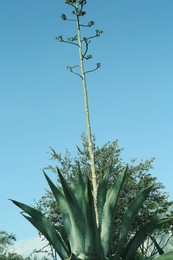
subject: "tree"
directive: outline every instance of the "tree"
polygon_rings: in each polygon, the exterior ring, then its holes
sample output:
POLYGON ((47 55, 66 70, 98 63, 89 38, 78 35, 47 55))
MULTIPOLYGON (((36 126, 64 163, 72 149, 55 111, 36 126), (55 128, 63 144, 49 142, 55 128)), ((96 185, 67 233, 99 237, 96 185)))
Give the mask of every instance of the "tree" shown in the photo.
POLYGON ((13 234, 9 234, 5 231, 0 231, 0 260, 23 260, 25 259, 21 256, 14 252, 9 252, 8 249, 9 246, 13 245, 14 241, 16 241, 15 235, 13 234))
POLYGON ((1 255, 6 253, 7 247, 13 244, 14 241, 16 240, 14 235, 12 234, 8 234, 8 233, 4 231, 0 231, 0 253, 1 255))
MULTIPOLYGON (((16 238, 14 234, 10 234, 5 231, 0 230, 0 260, 36 260, 40 259, 38 254, 43 252, 43 249, 41 252, 41 250, 37 252, 37 251, 32 252, 28 257, 24 257, 18 254, 14 251, 10 250, 10 248, 9 247, 13 245, 16 240, 16 238)), ((47 258, 42 256, 42 260, 46 260, 47 258)), ((47 253, 47 251, 44 252, 47 253)))

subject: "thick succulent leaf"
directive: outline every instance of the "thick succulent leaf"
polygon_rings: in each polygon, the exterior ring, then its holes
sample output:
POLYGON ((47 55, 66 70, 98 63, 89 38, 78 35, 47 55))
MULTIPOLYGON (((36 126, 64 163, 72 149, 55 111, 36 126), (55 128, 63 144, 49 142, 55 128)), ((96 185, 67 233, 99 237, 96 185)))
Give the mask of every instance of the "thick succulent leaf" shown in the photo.
POLYGON ((85 253, 87 257, 87 258, 84 259, 99 259, 99 260, 103 259, 103 252, 101 244, 100 236, 98 228, 97 228, 95 211, 93 197, 92 192, 92 188, 89 180, 87 177, 86 184, 84 200, 84 212, 86 229, 85 230, 85 253))
POLYGON ((101 229, 101 241, 103 248, 105 257, 109 257, 109 256, 111 252, 112 237, 113 231, 115 214, 116 210, 117 203, 122 186, 124 182, 128 167, 125 167, 125 168, 122 173, 122 174, 119 175, 117 179, 112 186, 107 192, 106 200, 103 209, 103 213, 101 229))
MULTIPOLYGON (((43 232, 42 233, 45 237, 46 239, 46 233, 44 232, 44 228, 41 227, 37 221, 35 221, 32 217, 26 216, 23 212, 22 215, 36 228, 38 229, 36 230, 41 230, 42 228, 43 232)), ((70 249, 67 245, 65 241, 63 240, 61 235, 57 230, 56 228, 55 231, 56 229, 56 233, 61 241, 63 246, 64 246, 66 253, 67 255, 67 252, 70 257, 70 249)), ((60 245, 55 241, 51 242, 51 241, 47 239, 48 240, 50 245, 52 245, 55 250, 58 254, 59 256, 63 258, 64 256, 60 254, 59 249, 60 251, 60 245)))
POLYGON ((57 205, 60 209, 61 213, 63 216, 63 217, 67 218, 69 216, 68 212, 68 208, 66 199, 64 195, 59 188, 55 185, 54 184, 47 175, 47 174, 44 173, 44 175, 47 181, 54 196, 57 203, 57 205))
POLYGON ((116 256, 118 258, 122 253, 124 249, 124 245, 126 244, 127 240, 128 233, 130 229, 132 221, 136 216, 151 190, 152 190, 153 186, 153 184, 142 191, 134 200, 130 205, 126 211, 123 218, 122 225, 120 232, 118 244, 116 249, 115 258, 116 260, 116 256))
POLYGON ((70 222, 69 212, 67 203, 66 199, 58 187, 54 185, 54 184, 47 175, 47 174, 44 173, 46 179, 54 196, 57 203, 58 208, 60 209, 60 214, 61 212, 62 219, 67 236, 68 234, 69 241, 73 239, 71 232, 71 228, 69 224, 70 222))
POLYGON ((69 177, 70 188, 75 195, 76 187, 76 183, 74 179, 74 176, 71 174, 69 177))
MULTIPOLYGON (((135 260, 153 260, 153 257, 148 257, 148 256, 141 256, 138 258, 136 257, 131 259, 131 260, 133 259, 134 260, 135 259, 135 260)), ((121 259, 124 260, 124 258, 120 258, 120 259, 118 259, 118 260, 121 260, 121 259)), ((111 258, 111 260, 114 259, 115 260, 114 256, 113 258, 111 258)), ((117 260, 117 259, 116 260, 117 260)))
POLYGON ((89 260, 88 256, 82 253, 77 256, 79 257, 75 259, 78 260, 80 259, 81 260, 89 260))
POLYGON ((167 253, 156 258, 154 259, 157 260, 172 260, 173 258, 173 252, 168 252, 170 253, 167 253))
POLYGON ((132 258, 139 247, 145 240, 148 236, 149 235, 153 233, 154 231, 155 230, 160 227, 164 224, 166 223, 170 223, 170 225, 173 221, 173 218, 165 218, 161 219, 158 219, 151 221, 143 226, 143 227, 139 229, 135 235, 124 250, 122 255, 124 260, 129 260, 132 258))
POLYGON ((85 191, 84 182, 82 174, 79 163, 78 164, 78 179, 77 186, 75 192, 75 196, 80 206, 81 205, 82 207, 84 194, 85 191))
POLYGON ((66 201, 68 207, 69 219, 70 219, 69 223, 66 223, 68 229, 69 229, 70 234, 69 238, 70 237, 69 241, 72 253, 76 255, 77 255, 84 252, 85 238, 84 232, 85 232, 84 220, 82 211, 80 206, 76 198, 70 188, 68 184, 58 169, 58 172, 61 183, 66 201))
POLYGON ((108 181, 112 168, 112 163, 108 168, 99 184, 98 188, 97 205, 98 209, 99 223, 99 224, 101 228, 102 217, 103 207, 105 203, 106 199, 107 190, 108 186, 108 181))
POLYGON ((27 216, 23 213, 22 213, 25 218, 32 223, 32 225, 36 227, 38 229, 54 248, 58 254, 61 258, 65 259, 67 258, 69 253, 67 250, 68 250, 64 243, 64 242, 61 237, 56 231, 55 229, 50 222, 42 213, 35 209, 27 205, 14 200, 10 200, 30 216, 27 216))

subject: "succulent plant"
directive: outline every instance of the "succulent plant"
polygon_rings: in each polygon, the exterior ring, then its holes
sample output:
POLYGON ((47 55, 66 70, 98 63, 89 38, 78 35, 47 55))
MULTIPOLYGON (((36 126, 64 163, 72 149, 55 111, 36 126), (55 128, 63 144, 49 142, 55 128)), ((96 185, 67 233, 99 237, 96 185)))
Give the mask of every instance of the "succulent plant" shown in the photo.
MULTIPOLYGON (((141 243, 143 243, 147 237, 153 233, 153 231, 163 224, 173 222, 173 218, 170 217, 154 220, 141 227, 129 241, 128 236, 131 224, 153 187, 153 185, 146 188, 136 197, 126 210, 122 220, 120 233, 118 242, 115 249, 112 248, 112 244, 115 214, 117 209, 117 204, 119 197, 125 178, 126 174, 128 174, 128 167, 126 167, 111 186, 108 185, 109 177, 111 170, 111 166, 106 172, 98 187, 98 199, 97 203, 99 220, 99 227, 97 226, 95 212, 91 181, 87 175, 82 173, 79 166, 78 173, 78 178, 77 182, 72 179, 70 185, 67 182, 58 169, 57 169, 62 187, 55 185, 45 173, 45 177, 55 198, 61 213, 63 226, 65 232, 62 232, 62 227, 54 227, 46 217, 39 211, 25 204, 12 200, 13 203, 23 210, 22 215, 35 226, 38 230, 49 242, 49 243, 63 260, 68 259, 85 259, 92 260, 96 259, 100 260, 104 259, 125 260, 131 260, 137 251, 141 243)), ((173 259, 173 252, 156 258, 159 260, 164 260, 173 259)), ((151 258, 139 258, 142 259, 153 259, 151 258)))

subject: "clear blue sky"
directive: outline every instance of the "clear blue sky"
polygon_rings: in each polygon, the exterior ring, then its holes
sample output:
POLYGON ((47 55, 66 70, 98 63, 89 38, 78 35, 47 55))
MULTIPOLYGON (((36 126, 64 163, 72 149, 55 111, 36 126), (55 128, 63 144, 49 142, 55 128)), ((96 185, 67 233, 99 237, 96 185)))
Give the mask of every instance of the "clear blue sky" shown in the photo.
MULTIPOLYGON (((75 145, 80 145, 80 135, 85 129, 85 124, 82 87, 78 78, 73 75, 66 69, 66 65, 72 65, 76 63, 78 55, 77 49, 69 46, 58 43, 54 38, 58 35, 73 36, 74 30, 71 25, 60 20, 60 15, 67 10, 63 0, 54 0, 50 1, 42 0, 1 0, 0 7, 0 137, 0 203, 1 207, 0 228, 16 234, 18 239, 24 239, 35 235, 37 231, 19 214, 20 210, 7 200, 11 198, 30 204, 42 196, 47 185, 43 177, 41 168, 49 164, 49 146, 62 153, 68 148, 75 155, 75 145)), ((107 141, 119 140, 119 145, 125 149, 122 155, 124 160, 128 161, 132 158, 146 159, 156 157, 152 174, 156 176, 166 187, 165 191, 169 192, 173 199, 173 102, 173 0, 128 0, 94 1, 88 0, 88 20, 95 20, 97 28, 103 29, 104 33, 102 37, 94 40, 92 44, 93 60, 93 65, 97 62, 101 62, 102 66, 100 70, 88 76, 88 86, 91 117, 93 133, 96 134, 98 145, 102 145, 107 141)))

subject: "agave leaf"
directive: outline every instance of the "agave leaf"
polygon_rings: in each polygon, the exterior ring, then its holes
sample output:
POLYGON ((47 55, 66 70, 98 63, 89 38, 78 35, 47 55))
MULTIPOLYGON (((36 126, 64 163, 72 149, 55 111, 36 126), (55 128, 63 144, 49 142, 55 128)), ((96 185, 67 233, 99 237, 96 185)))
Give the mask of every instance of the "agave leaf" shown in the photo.
POLYGON ((77 200, 80 206, 81 204, 81 207, 83 203, 84 193, 85 191, 83 178, 79 163, 78 164, 78 179, 77 186, 75 191, 75 195, 77 200))
POLYGON ((108 168, 99 184, 98 189, 97 205, 98 209, 99 223, 99 224, 101 228, 102 217, 103 207, 105 203, 106 199, 107 190, 108 186, 108 179, 112 169, 112 163, 108 168))
POLYGON ((69 178, 70 188, 75 195, 76 189, 76 185, 73 175, 72 177, 72 173, 69 178))
POLYGON ((87 176, 86 180, 86 184, 84 200, 84 212, 86 229, 85 230, 85 253, 87 257, 87 258, 84 259, 99 259, 99 260, 103 259, 103 251, 102 249, 100 236, 98 228, 97 228, 95 211, 93 197, 92 193, 92 189, 90 181, 87 176))
POLYGON ((168 252, 170 253, 167 253, 156 258, 155 260, 172 260, 173 258, 173 252, 168 252))
MULTIPOLYGON (((37 230, 43 229, 42 228, 37 221, 35 221, 32 217, 26 216, 23 212, 22 214, 33 226, 37 228, 37 230)), ((56 233, 62 242, 63 245, 66 251, 66 253, 67 251, 69 256, 70 254, 70 248, 67 246, 66 241, 64 241, 62 237, 60 231, 59 233, 55 227, 55 229, 56 233)), ((59 251, 60 247, 59 249, 59 244, 56 243, 56 245, 54 240, 53 243, 50 243, 50 240, 49 242, 54 248, 56 252, 57 252, 59 256, 61 256, 59 251)), ((42 233, 46 238, 46 235, 44 235, 44 228, 42 233)))
POLYGON ((73 239, 73 237, 71 235, 71 227, 69 226, 70 220, 68 207, 66 199, 58 187, 54 185, 54 184, 47 175, 47 174, 44 173, 46 179, 54 196, 57 203, 58 208, 59 208, 61 213, 62 219, 67 236, 68 234, 69 241, 73 239))
POLYGON ((153 187, 153 184, 145 189, 135 198, 126 211, 123 218, 122 225, 120 232, 118 244, 116 249, 115 258, 116 260, 116 256, 118 258, 122 253, 124 249, 124 245, 126 244, 127 240, 128 233, 130 229, 131 224, 133 220, 136 216, 142 205, 146 199, 153 187))
POLYGON ((87 255, 82 253, 77 256, 79 257, 75 259, 78 260, 80 259, 81 260, 89 260, 87 255))
MULTIPOLYGON (((141 257, 135 257, 131 259, 130 260, 134 259, 133 260, 135 259, 136 260, 153 260, 153 257, 143 256, 139 256, 141 257)), ((125 259, 123 258, 119 258, 123 260, 125 259)), ((113 258, 112 258, 110 259, 115 259, 113 258)), ((117 260, 117 259, 116 258, 116 260, 117 260)))
POLYGON ((124 182, 128 167, 125 167, 125 168, 122 173, 122 174, 119 175, 117 179, 112 186, 107 192, 106 199, 103 209, 103 213, 101 229, 101 242, 102 244, 105 257, 109 257, 109 256, 111 252, 111 247, 113 230, 115 214, 116 207, 119 196, 120 191, 124 182))
POLYGON ((161 226, 166 223, 171 223, 173 222, 173 218, 169 218, 158 219, 151 221, 140 228, 132 239, 127 246, 122 255, 124 260, 130 260, 133 256, 139 247, 145 240, 148 236, 149 235, 153 233, 153 231, 161 226))
POLYGON ((69 236, 69 240, 72 253, 76 255, 81 254, 79 253, 84 253, 85 238, 84 231, 85 233, 84 226, 84 220, 82 211, 80 206, 76 198, 70 188, 68 184, 58 169, 58 172, 61 183, 66 201, 68 207, 69 219, 71 221, 67 222, 66 223, 67 227, 70 233, 71 234, 66 234, 69 236))
POLYGON ((32 225, 36 227, 45 237, 54 248, 60 257, 64 259, 67 259, 69 254, 68 249, 61 237, 56 231, 55 229, 50 222, 42 213, 35 209, 27 205, 14 200, 11 200, 11 201, 29 215, 29 217, 27 216, 23 213, 22 214, 26 219, 32 223, 32 225))

